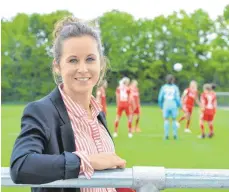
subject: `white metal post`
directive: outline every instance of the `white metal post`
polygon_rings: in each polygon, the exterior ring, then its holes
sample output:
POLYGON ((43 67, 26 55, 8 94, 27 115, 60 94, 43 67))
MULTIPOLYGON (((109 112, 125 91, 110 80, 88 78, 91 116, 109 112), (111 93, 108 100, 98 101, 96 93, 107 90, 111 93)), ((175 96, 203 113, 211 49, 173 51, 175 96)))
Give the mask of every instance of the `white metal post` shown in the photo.
POLYGON ((157 192, 164 189, 165 187, 165 171, 164 167, 142 167, 138 166, 140 167, 133 167, 133 189, 134 187, 137 191, 138 192, 157 192))

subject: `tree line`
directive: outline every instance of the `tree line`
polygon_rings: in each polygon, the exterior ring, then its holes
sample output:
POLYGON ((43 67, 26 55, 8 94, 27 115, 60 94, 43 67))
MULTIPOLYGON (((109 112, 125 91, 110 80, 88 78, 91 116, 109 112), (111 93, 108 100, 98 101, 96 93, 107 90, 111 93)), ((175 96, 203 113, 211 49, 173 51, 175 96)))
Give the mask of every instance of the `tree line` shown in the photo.
MULTIPOLYGON (((151 19, 135 19, 131 14, 115 10, 105 13, 97 19, 99 26, 99 30, 102 40, 105 54, 109 61, 109 68, 106 77, 109 85, 107 91, 107 96, 108 102, 115 102, 115 90, 118 84, 118 80, 124 76, 138 80, 141 97, 142 102, 156 102, 160 86, 164 83, 165 76, 169 73, 175 75, 177 83, 181 91, 186 87, 191 80, 196 80, 199 84, 201 90, 204 83, 216 83, 218 91, 229 91, 229 5, 225 7, 223 13, 216 20, 211 19, 208 13, 200 9, 190 14, 182 10, 174 13, 168 16, 161 15, 151 19), (183 69, 180 73, 173 70, 174 63, 182 63, 183 69)), ((2 47, 1 51, 2 65, 2 102, 26 102, 41 98, 49 92, 55 87, 51 72, 52 54, 52 33, 53 27, 56 21, 65 16, 73 14, 67 11, 57 11, 49 14, 33 14, 29 15, 22 13, 18 14, 12 19, 2 19, 2 47)))

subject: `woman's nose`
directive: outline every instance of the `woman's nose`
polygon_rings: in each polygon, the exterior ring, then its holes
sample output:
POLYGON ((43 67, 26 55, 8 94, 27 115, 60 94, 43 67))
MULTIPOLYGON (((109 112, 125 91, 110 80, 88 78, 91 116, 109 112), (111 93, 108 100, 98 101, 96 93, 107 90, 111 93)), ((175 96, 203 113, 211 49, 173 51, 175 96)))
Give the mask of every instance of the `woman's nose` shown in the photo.
POLYGON ((83 73, 87 72, 88 70, 87 71, 87 66, 85 62, 80 62, 78 70, 78 72, 83 73))

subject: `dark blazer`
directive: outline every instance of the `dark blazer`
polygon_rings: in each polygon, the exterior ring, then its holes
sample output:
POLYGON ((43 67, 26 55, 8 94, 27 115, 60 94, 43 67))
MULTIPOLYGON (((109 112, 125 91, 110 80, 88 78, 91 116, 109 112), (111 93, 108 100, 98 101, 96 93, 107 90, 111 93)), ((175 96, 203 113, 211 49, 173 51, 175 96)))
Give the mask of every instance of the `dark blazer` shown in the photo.
MULTIPOLYGON (((19 184, 42 184, 52 182, 56 180, 69 179, 78 177, 80 169, 80 158, 73 153, 75 150, 75 145, 73 132, 70 121, 65 106, 58 88, 56 87, 50 94, 40 100, 32 102, 25 107, 21 121, 21 132, 17 138, 12 152, 10 164, 10 174, 14 183, 19 184)), ((79 189, 65 188, 32 188, 32 192, 73 192, 80 191, 79 189)), ((106 121, 102 114, 98 114, 98 119, 105 127, 107 129, 106 121)))

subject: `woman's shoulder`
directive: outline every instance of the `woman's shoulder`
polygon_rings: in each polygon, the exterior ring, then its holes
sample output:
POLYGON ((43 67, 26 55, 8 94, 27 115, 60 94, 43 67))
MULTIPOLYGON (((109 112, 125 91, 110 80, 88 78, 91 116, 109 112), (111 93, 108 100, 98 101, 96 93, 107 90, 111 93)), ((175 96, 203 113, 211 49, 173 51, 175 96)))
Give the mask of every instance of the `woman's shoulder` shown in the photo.
POLYGON ((30 102, 25 106, 24 111, 31 112, 35 113, 39 111, 40 112, 44 114, 50 113, 56 110, 56 109, 52 101, 53 90, 52 92, 42 98, 39 99, 34 101, 30 102))

